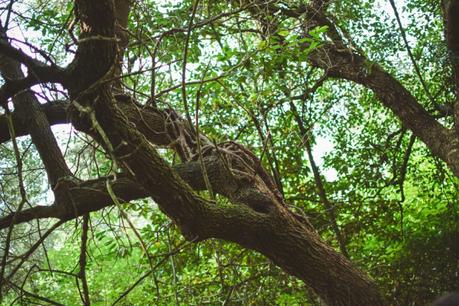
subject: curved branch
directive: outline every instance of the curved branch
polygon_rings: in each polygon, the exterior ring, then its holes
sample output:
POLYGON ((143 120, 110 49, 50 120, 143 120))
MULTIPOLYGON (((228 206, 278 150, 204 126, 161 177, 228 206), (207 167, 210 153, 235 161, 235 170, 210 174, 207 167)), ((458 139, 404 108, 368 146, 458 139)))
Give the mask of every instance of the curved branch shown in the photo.
MULTIPOLYGON (((43 113, 38 100, 33 93, 29 90, 16 95, 12 98, 15 109, 15 121, 19 122, 27 128, 30 132, 32 140, 38 152, 47 172, 49 182, 53 187, 59 178, 65 176, 73 175, 68 167, 50 127, 45 114, 43 113)), ((0 73, 5 77, 9 79, 18 79, 24 76, 21 70, 19 62, 0 54, 0 73)), ((0 39, 0 44, 5 42, 0 39)))
POLYGON ((0 87, 0 105, 5 106, 8 99, 23 90, 37 84, 50 82, 55 83, 63 83, 65 80, 65 70, 57 65, 48 65, 38 60, 31 57, 21 50, 13 47, 9 42, 5 32, 5 28, 0 24, 0 56, 5 59, 13 60, 26 66, 29 72, 27 77, 18 77, 10 78, 7 73, 6 75, 2 71, 2 76, 4 77, 5 81, 4 85, 0 87))
MULTIPOLYGON (((328 76, 352 81, 362 85, 372 90, 385 107, 391 109, 405 127, 410 129, 416 137, 423 141, 433 154, 439 157, 445 162, 455 175, 459 177, 459 135, 441 125, 433 116, 429 114, 410 92, 397 80, 377 64, 370 61, 364 56, 347 47, 339 32, 325 12, 327 5, 327 1, 315 0, 306 5, 302 5, 296 8, 282 8, 274 4, 267 5, 271 13, 279 12, 287 17, 301 19, 305 36, 311 28, 318 26, 328 26, 327 36, 332 40, 310 54, 309 61, 315 67, 324 69, 328 76), (308 17, 303 20, 303 16, 308 17)), ((447 34, 449 38, 449 47, 453 54, 459 55, 459 33, 457 24, 459 19, 459 4, 454 0, 444 0, 444 7, 448 29, 447 34)), ((457 118, 456 122, 459 122, 459 101, 455 112, 457 118)), ((260 6, 264 2, 259 0, 260 6)))
POLYGON ((310 58, 313 65, 326 70, 329 76, 353 81, 373 90, 383 105, 392 110, 395 115, 400 119, 404 127, 408 128, 420 139, 425 143, 432 153, 442 159, 453 172, 457 176, 459 176, 459 138, 451 131, 443 126, 431 115, 424 109, 407 89, 377 64, 369 61, 364 57, 349 50, 338 50, 333 44, 327 44, 312 54, 310 58))
POLYGON ((324 45, 310 54, 309 60, 313 66, 324 69, 329 76, 349 80, 362 85, 372 90, 384 106, 390 109, 399 119, 403 126, 412 130, 413 134, 425 143, 432 153, 442 159, 457 177, 459 174, 459 136, 443 126, 430 114, 424 108, 408 90, 397 80, 376 63, 372 62, 362 55, 346 46, 334 25, 325 14, 320 5, 321 1, 315 1, 311 7, 300 8, 308 17, 308 23, 303 24, 306 30, 313 26, 321 26, 325 25, 329 27, 328 35, 332 42, 324 45))
MULTIPOLYGON (((69 101, 54 101, 43 104, 40 104, 41 112, 44 113, 50 125, 62 124, 71 123, 67 115, 67 108, 69 105, 69 101)), ((15 112, 12 113, 12 118, 17 138, 21 136, 29 135, 30 131, 26 124, 20 120, 18 114, 15 112)), ((10 136, 8 132, 7 123, 7 119, 5 115, 0 115, 0 143, 6 142, 10 140, 10 136)))
MULTIPOLYGON (((54 64, 48 65, 38 60, 31 57, 21 50, 15 48, 8 43, 5 39, 9 39, 1 34, 2 38, 0 41, 0 54, 23 64, 29 69, 29 74, 34 76, 37 80, 44 82, 62 82, 64 78, 64 69, 54 64)), ((1 27, 0 25, 0 31, 3 31, 1 27)))
MULTIPOLYGON (((248 205, 227 205, 207 200, 197 195, 190 186, 199 187, 202 181, 186 182, 187 175, 201 169, 193 154, 185 171, 179 167, 173 169, 162 159, 149 139, 153 135, 158 140, 162 138, 178 150, 187 146, 194 154, 196 140, 186 130, 184 135, 169 134, 168 124, 184 124, 173 111, 165 114, 155 109, 151 114, 162 129, 153 129, 143 122, 146 133, 128 119, 125 106, 114 98, 109 84, 102 84, 100 78, 112 73, 110 69, 115 61, 114 46, 108 40, 114 37, 114 21, 112 1, 106 0, 93 1, 87 0, 77 0, 77 13, 81 21, 83 38, 104 36, 107 40, 88 40, 81 44, 71 68, 72 83, 66 87, 72 99, 84 106, 79 109, 90 111, 93 120, 88 123, 85 114, 72 109, 72 121, 76 127, 97 126, 100 136, 96 137, 107 148, 113 148, 110 153, 132 181, 141 186, 148 196, 152 197, 162 211, 172 219, 187 239, 195 241, 212 238, 235 242, 245 247, 262 253, 287 272, 300 278, 309 286, 329 305, 383 305, 382 300, 373 283, 344 257, 323 242, 314 230, 291 213, 272 189, 274 184, 253 153, 238 144, 230 143, 214 148, 210 145, 203 149, 203 155, 212 158, 217 165, 207 171, 210 180, 220 191, 212 186, 213 190, 224 194, 234 202, 248 205), (172 142, 177 139, 182 140, 178 145, 172 142), (224 179, 217 185, 218 178, 224 179), (181 170, 184 175, 179 177, 181 170)), ((61 180, 56 188, 68 193, 68 202, 62 202, 62 198, 52 207, 61 218, 71 218, 76 214, 82 214, 71 203, 80 203, 89 210, 109 202, 109 195, 101 189, 93 190, 94 186, 104 185, 104 181, 89 182, 90 189, 85 183, 61 180), (101 200, 97 203, 91 202, 97 197, 101 200)), ((124 196, 119 192, 127 189, 115 190, 116 183, 112 187, 117 196, 124 196)), ((197 178, 194 174, 189 177, 197 178)))

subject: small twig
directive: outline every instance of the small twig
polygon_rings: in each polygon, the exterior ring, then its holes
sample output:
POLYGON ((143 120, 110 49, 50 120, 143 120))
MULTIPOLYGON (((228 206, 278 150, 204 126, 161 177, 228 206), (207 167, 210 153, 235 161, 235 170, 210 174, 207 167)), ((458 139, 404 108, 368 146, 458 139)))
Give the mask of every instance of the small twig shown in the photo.
POLYGON ((46 272, 60 274, 75 278, 76 278, 80 277, 78 275, 74 273, 61 270, 53 269, 44 269, 38 268, 37 272, 36 273, 42 272, 46 272))
POLYGON ((11 271, 7 278, 11 279, 20 268, 25 262, 35 251, 44 241, 52 232, 65 222, 61 220, 57 222, 43 234, 39 240, 25 253, 20 256, 21 260, 17 266, 11 271))
POLYGON ((2 284, 4 282, 6 283, 15 289, 20 291, 21 293, 22 294, 47 303, 51 305, 61 306, 65 306, 63 304, 59 303, 48 298, 44 297, 38 295, 27 291, 13 283, 9 281, 2 280, 2 284))
POLYGON ((89 292, 86 275, 86 265, 87 259, 86 261, 88 231, 89 225, 89 213, 83 215, 82 233, 81 238, 81 243, 79 263, 80 270, 78 275, 81 280, 82 284, 83 294, 82 301, 85 306, 90 306, 90 301, 89 292))
MULTIPOLYGON (((211 184, 208 176, 207 169, 203 160, 202 151, 202 147, 201 138, 199 132, 199 114, 200 100, 202 89, 204 83, 201 83, 200 87, 198 89, 196 96, 196 102, 195 119, 196 137, 198 156, 201 167, 203 174, 204 181, 207 189, 212 199, 215 200, 215 196, 212 189, 212 185, 211 184)), ((202 76, 202 81, 204 80, 206 73, 210 63, 207 66, 205 71, 202 76)))
POLYGON ((182 74, 182 84, 181 88, 183 105, 185 110, 185 114, 191 128, 193 129, 193 125, 192 123, 187 101, 186 92, 186 69, 188 53, 190 37, 191 36, 193 21, 196 14, 197 9, 199 2, 199 0, 195 0, 193 6, 192 11, 189 22, 187 31, 187 35, 185 41, 185 45, 183 53, 182 74))
POLYGON ((416 137, 413 133, 410 138, 408 146, 405 152, 402 165, 400 171, 399 179, 398 181, 401 195, 399 203, 400 215, 400 227, 402 239, 404 237, 403 220, 404 216, 403 203, 405 200, 404 184, 408 167, 408 164, 412 151, 416 138, 416 137))
POLYGON ((262 152, 261 152, 259 160, 260 160, 260 164, 262 161, 265 153, 266 153, 268 145, 268 141, 270 136, 270 132, 268 129, 268 133, 267 136, 264 141, 263 144, 262 152))
POLYGON ((113 190, 112 185, 111 187, 111 182, 108 178, 106 181, 106 185, 107 191, 113 202, 116 205, 119 210, 122 217, 127 221, 129 226, 133 231, 139 242, 149 262, 151 268, 153 269, 152 256, 149 254, 148 249, 146 244, 143 240, 140 234, 137 230, 134 225, 130 220, 127 214, 124 210, 116 195, 113 190))
POLYGON ((175 263, 174 258, 174 254, 172 254, 171 242, 170 233, 170 227, 168 227, 167 231, 168 249, 170 254, 171 252, 171 255, 169 256, 171 264, 173 275, 173 282, 174 290, 175 302, 176 306, 180 305, 178 297, 177 284, 177 279, 175 263))
POLYGON ((13 7, 13 5, 16 0, 10 0, 10 2, 7 7, 8 7, 8 10, 7 15, 5 19, 5 27, 4 25, 5 33, 8 28, 10 20, 13 7))
MULTIPOLYGON (((5 269, 11 241, 11 238, 15 222, 18 215, 27 201, 22 172, 22 161, 15 134, 14 127, 11 114, 7 106, 5 110, 7 118, 8 127, 13 146, 15 156, 17 165, 18 173, 18 181, 21 198, 21 200, 16 211, 13 216, 6 238, 5 243, 5 247, 0 269, 0 281, 4 278, 5 269)), ((0 282, 0 302, 2 299, 2 291, 4 282, 0 282)))
POLYGON ((118 297, 118 299, 113 302, 112 306, 115 305, 123 299, 138 285, 146 278, 151 274, 159 267, 166 262, 169 257, 178 253, 189 245, 194 242, 194 240, 185 243, 180 246, 179 246, 174 250, 166 254, 164 254, 164 258, 159 261, 151 270, 147 272, 142 276, 133 284, 125 291, 118 297))
POLYGON ((222 153, 218 145, 215 140, 213 140, 213 144, 215 148, 215 149, 218 159, 222 161, 223 165, 223 166, 232 179, 235 184, 237 180, 230 166, 227 158, 222 153))
POLYGON ((85 107, 80 104, 75 100, 71 102, 74 104, 78 111, 88 114, 90 120, 93 127, 97 132, 102 139, 107 148, 109 154, 112 159, 112 169, 114 168, 113 172, 116 179, 116 169, 119 169, 118 168, 115 155, 115 151, 107 135, 96 119, 95 111, 91 108, 89 107, 85 107))
POLYGON ((406 36, 406 33, 401 22, 401 20, 396 7, 394 0, 389 0, 394 12, 404 43, 408 53, 410 59, 414 67, 415 71, 428 98, 432 104, 433 106, 437 106, 437 104, 434 99, 429 90, 423 78, 419 67, 413 55, 406 36))

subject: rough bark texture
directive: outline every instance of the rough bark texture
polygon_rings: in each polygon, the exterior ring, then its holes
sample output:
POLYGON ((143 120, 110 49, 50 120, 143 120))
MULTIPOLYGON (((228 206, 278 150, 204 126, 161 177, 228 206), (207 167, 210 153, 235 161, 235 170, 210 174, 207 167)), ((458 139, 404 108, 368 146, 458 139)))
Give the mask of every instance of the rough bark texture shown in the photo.
MULTIPOLYGON (((259 251, 269 257, 282 268, 304 280, 328 305, 352 305, 363 304, 382 305, 381 299, 374 286, 364 275, 353 267, 348 260, 325 244, 306 222, 301 222, 287 209, 278 195, 272 181, 251 153, 236 144, 221 148, 208 148, 206 155, 216 157, 220 150, 224 156, 222 162, 227 162, 227 169, 221 167, 229 179, 223 184, 215 184, 215 189, 226 194, 234 203, 242 203, 247 205, 219 206, 196 195, 192 190, 169 165, 165 163, 148 140, 127 117, 114 98, 108 85, 99 86, 93 91, 82 94, 88 89, 88 84, 82 84, 78 87, 68 88, 71 98, 92 109, 110 144, 103 144, 115 157, 119 164, 128 175, 142 186, 161 208, 178 226, 186 238, 200 240, 214 237, 236 242, 246 247, 259 251), (229 153, 239 150, 238 154, 233 156, 229 153)), ((108 59, 93 62, 95 48, 88 47, 76 60, 83 67, 92 67, 85 72, 101 76, 108 71, 112 62, 108 59)), ((182 158, 193 158, 195 150, 192 140, 195 136, 191 130, 187 135, 180 135, 181 139, 180 146, 182 153, 188 151, 192 154, 182 154, 182 158), (191 137, 191 142, 187 140, 187 136, 191 137)), ((99 10, 89 5, 80 11, 82 22, 90 24, 94 21, 86 11, 99 10)), ((83 113, 72 117, 77 126, 83 113)), ((105 26, 109 28, 113 27, 112 19, 107 18, 105 26)), ((102 56, 114 58, 114 49, 102 56)), ((110 44, 106 43, 105 50, 110 50, 110 44)), ((98 30, 98 25, 89 28, 98 30)))
POLYGON ((325 244, 311 228, 300 221, 278 200, 276 196, 261 179, 254 178, 253 187, 240 187, 232 193, 238 202, 243 199, 247 206, 218 206, 197 196, 191 189, 160 157, 144 136, 132 127, 121 112, 108 96, 100 99, 108 104, 103 107, 104 112, 98 118, 113 146, 117 148, 115 153, 124 170, 145 188, 159 206, 179 227, 187 239, 200 240, 210 238, 218 238, 236 242, 248 248, 256 250, 267 256, 286 271, 304 280, 328 305, 382 305, 381 299, 373 285, 363 274, 354 268, 346 258, 325 244), (253 192, 249 197, 246 192, 253 192))
POLYGON ((459 2, 456 0, 442 0, 442 6, 444 19, 445 31, 445 36, 448 47, 449 53, 449 57, 453 71, 453 81, 455 85, 456 91, 456 100, 453 104, 453 111, 456 135, 459 135, 459 2))
MULTIPOLYGON (((127 46, 122 29, 126 24, 129 1, 89 0, 75 0, 76 12, 81 28, 78 50, 72 63, 65 69, 37 62, 2 41, 0 48, 1 55, 25 64, 33 72, 24 78, 18 69, 0 89, 0 105, 4 105, 9 97, 17 100, 17 108, 13 116, 16 135, 30 134, 41 156, 56 194, 56 203, 48 207, 36 207, 0 219, 0 228, 8 228, 13 220, 17 223, 51 217, 67 220, 114 204, 106 189, 106 179, 83 182, 72 178, 49 130, 49 125, 68 122, 97 140, 115 160, 123 171, 111 184, 116 196, 125 201, 150 196, 177 225, 186 238, 197 241, 212 238, 216 238, 234 242, 262 253, 287 272, 303 280, 327 305, 383 305, 383 301, 371 280, 355 267, 344 257, 322 241, 307 220, 289 211, 271 178, 263 168, 258 158, 240 144, 229 142, 215 145, 203 135, 197 135, 191 127, 173 111, 141 106, 129 97, 121 94, 119 83, 113 83, 113 77, 119 75, 122 50, 127 46), (61 83, 70 94, 70 102, 63 101, 42 105, 18 93, 36 83, 50 81, 61 83), (167 164, 157 152, 155 146, 168 146, 177 152, 183 163, 174 167, 167 164), (209 189, 228 198, 232 204, 222 205, 198 196, 193 190, 209 189), (198 155, 197 136, 202 144, 202 161, 198 155), (206 182, 201 163, 205 165, 209 186, 206 182), (45 130, 44 134, 37 133, 36 129, 45 130), (54 153, 46 157, 46 152, 54 153)), ((306 16, 305 34, 309 26, 328 25, 330 41, 310 56, 311 64, 325 70, 329 76, 350 80, 372 89, 383 104, 394 112, 401 122, 426 144, 433 154, 444 160, 455 175, 459 177, 459 138, 455 131, 445 128, 432 117, 400 83, 376 64, 371 63, 363 56, 347 48, 323 11, 323 3, 312 0, 311 5, 289 10, 278 8, 271 4, 265 5, 272 14, 278 12, 297 19, 306 16)), ((0 119, 0 142, 8 141, 11 137, 5 131, 6 119, 3 115, 0 119)), ((455 39, 448 39, 450 47, 454 54, 455 39)), ((456 12, 449 3, 445 12, 456 12)), ((447 17, 448 28, 453 22, 447 17)), ((456 30, 450 29, 448 36, 456 30)))
MULTIPOLYGON (((15 110, 14 120, 13 122, 14 126, 20 134, 15 136, 20 136, 22 130, 29 133, 33 142, 36 147, 38 152, 47 172, 49 182, 51 186, 55 186, 59 178, 65 176, 71 176, 71 172, 68 168, 51 130, 47 117, 40 106, 40 104, 32 92, 28 90, 16 95, 13 99, 15 110)), ((24 77, 19 63, 9 58, 0 55, 0 72, 5 78, 12 79, 20 79, 24 77)), ((5 140, 10 138, 6 114, 0 121, 0 127, 4 136, 0 138, 5 140)))

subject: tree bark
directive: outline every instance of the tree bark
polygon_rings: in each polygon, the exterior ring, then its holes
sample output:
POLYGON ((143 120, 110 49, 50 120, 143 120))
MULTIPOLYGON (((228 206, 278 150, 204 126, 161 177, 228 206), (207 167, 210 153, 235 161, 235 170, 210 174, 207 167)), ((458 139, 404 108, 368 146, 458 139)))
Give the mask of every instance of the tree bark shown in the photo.
MULTIPOLYGON (((383 305, 383 301, 371 280, 356 268, 343 256, 323 242, 307 221, 290 212, 276 190, 273 180, 262 167, 256 156, 241 145, 229 142, 215 146, 203 135, 194 134, 187 121, 181 119, 171 110, 165 111, 154 108, 145 108, 126 96, 115 94, 111 78, 119 74, 119 50, 124 48, 115 38, 117 34, 116 19, 121 24, 126 20, 115 14, 112 1, 76 0, 76 10, 81 26, 79 47, 74 61, 64 70, 49 66, 43 68, 16 50, 0 44, 0 53, 20 61, 44 77, 39 80, 27 77, 15 82, 8 81, 0 90, 0 103, 20 90, 38 82, 58 80, 68 90, 72 102, 39 106, 52 124, 67 122, 66 112, 70 113, 70 121, 76 128, 93 136, 114 158, 123 171, 111 184, 116 195, 125 201, 150 196, 177 225, 187 239, 195 241, 216 238, 234 242, 263 254, 288 273, 301 279, 329 305, 383 305), (204 146, 203 159, 212 190, 228 198, 232 204, 225 205, 201 198, 194 191, 208 188, 196 148, 196 137, 202 137, 204 146), (161 158, 153 145, 172 147, 181 157, 183 164, 172 167, 161 158), (91 114, 95 115, 96 121, 92 121, 91 114), (181 135, 177 130, 186 132, 181 135)), ((346 48, 330 21, 317 8, 312 14, 305 14, 318 25, 330 25, 329 41, 310 55, 310 61, 314 66, 324 69, 329 76, 354 81, 372 90, 384 106, 392 110, 404 126, 412 130, 414 134, 426 144, 433 154, 444 160, 455 175, 459 177, 459 138, 456 132, 443 126, 433 118, 404 86, 379 66, 353 50, 346 48)), ((18 214, 18 222, 44 217, 70 219, 113 204, 106 190, 106 180, 64 183, 58 188, 65 188, 76 206, 57 204, 50 207, 36 207, 18 214)), ((297 18, 307 12, 308 6, 295 11, 269 7, 272 12, 278 11, 297 18)), ((34 132, 23 122, 15 119, 15 126, 19 135, 34 132)), ((452 27, 448 34, 450 50, 455 53, 457 33, 452 27)), ((457 11, 451 1, 446 12, 452 17, 457 11)), ((0 130, 0 141, 7 141, 9 137, 0 130)), ((12 220, 7 218, 0 220, 0 228, 12 220)), ((455 24, 449 16, 448 27, 455 24)), ((6 119, 0 117, 0 128, 6 119)))
MULTIPOLYGON (((40 104, 32 91, 27 90, 14 96, 13 101, 15 108, 15 114, 13 122, 13 127, 19 130, 15 131, 15 136, 21 136, 25 130, 29 134, 36 148, 45 167, 50 185, 54 187, 60 177, 68 176, 72 175, 59 148, 46 116, 40 104)), ((19 63, 7 57, 0 55, 0 72, 2 76, 8 79, 20 79, 24 77, 19 63)), ((8 128, 8 120, 4 114, 0 120, 0 128, 2 129, 0 139, 10 139, 8 128)))
MULTIPOLYGON (((229 180, 221 185, 214 183, 218 189, 223 190, 232 201, 243 205, 219 205, 196 195, 188 184, 160 157, 151 143, 130 121, 111 92, 110 86, 103 82, 104 78, 111 78, 110 68, 116 55, 114 45, 107 39, 102 41, 81 45, 74 62, 71 78, 78 78, 90 74, 94 79, 88 78, 73 83, 68 88, 71 99, 90 110, 83 113, 81 107, 73 110, 72 121, 78 127, 93 110, 97 122, 89 121, 94 130, 98 130, 98 140, 116 160, 125 173, 142 186, 158 205, 177 225, 186 238, 197 241, 210 238, 217 238, 238 243, 248 248, 256 250, 270 258, 278 265, 288 272, 302 279, 329 305, 382 305, 382 300, 372 282, 352 265, 346 258, 325 244, 307 222, 302 222, 286 208, 282 200, 275 191, 275 185, 251 152, 239 145, 231 143, 221 148, 208 148, 207 157, 221 158, 218 154, 225 152, 225 157, 220 160, 227 166, 219 170, 226 174, 229 180), (239 157, 232 157, 230 150, 238 150, 239 157), (95 124, 99 125, 101 130, 96 128, 95 124)), ((83 38, 101 34, 110 37, 114 37, 114 11, 110 1, 93 2, 80 0, 76 2, 78 6, 77 13, 81 20, 83 38), (104 18, 98 16, 102 8, 104 12, 104 18)), ((182 148, 193 152, 193 140, 189 141, 182 141, 182 148)))

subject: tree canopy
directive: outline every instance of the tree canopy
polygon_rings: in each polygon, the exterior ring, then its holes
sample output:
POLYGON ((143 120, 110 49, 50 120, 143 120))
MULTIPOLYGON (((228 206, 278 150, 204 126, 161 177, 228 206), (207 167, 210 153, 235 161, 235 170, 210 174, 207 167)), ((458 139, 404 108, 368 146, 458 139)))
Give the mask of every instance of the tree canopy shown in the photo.
POLYGON ((6 305, 207 305, 426 305, 445 292, 459 290, 459 2, 455 0, 351 0, 236 0, 230 1, 174 0, 5 0, 0 3, 0 301, 6 305))

